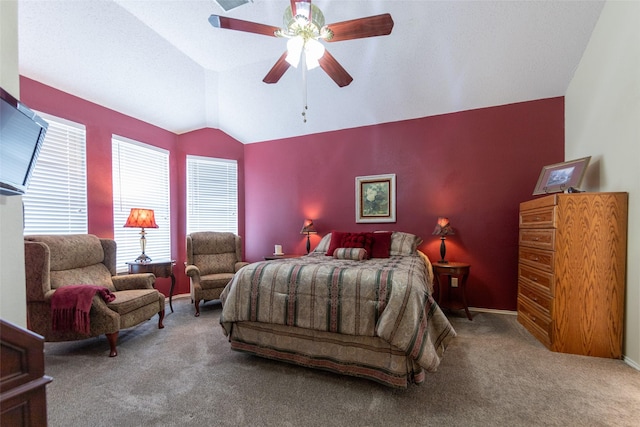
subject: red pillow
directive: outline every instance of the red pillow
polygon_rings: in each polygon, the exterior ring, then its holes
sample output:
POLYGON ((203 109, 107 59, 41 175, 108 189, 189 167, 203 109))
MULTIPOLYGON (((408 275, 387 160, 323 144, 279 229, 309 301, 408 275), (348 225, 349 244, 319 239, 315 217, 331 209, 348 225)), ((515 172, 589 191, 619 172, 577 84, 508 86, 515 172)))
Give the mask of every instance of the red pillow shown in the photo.
POLYGON ((328 256, 333 256, 334 251, 339 248, 364 248, 367 252, 367 258, 370 258, 372 253, 374 240, 373 233, 369 233, 365 232, 361 233, 353 233, 332 231, 330 244, 326 254, 328 256))
POLYGON ((364 248, 367 252, 367 258, 371 257, 374 240, 373 233, 362 232, 364 233, 347 233, 342 240, 342 247, 347 248, 364 248))
POLYGON ((374 238, 374 242, 370 258, 389 258, 390 255, 391 239, 392 232, 377 232, 373 234, 374 238))
POLYGON ((341 246, 342 240, 347 233, 335 231, 331 231, 331 238, 330 242, 329 247, 326 253, 327 256, 333 256, 335 249, 340 248, 345 246, 341 246))

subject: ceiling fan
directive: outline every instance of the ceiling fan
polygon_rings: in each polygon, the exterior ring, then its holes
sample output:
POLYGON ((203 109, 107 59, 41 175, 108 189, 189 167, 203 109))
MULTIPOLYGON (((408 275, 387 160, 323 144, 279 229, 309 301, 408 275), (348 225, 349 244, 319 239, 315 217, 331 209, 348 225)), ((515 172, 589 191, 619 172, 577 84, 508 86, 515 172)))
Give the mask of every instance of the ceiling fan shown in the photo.
POLYGON ((304 62, 306 67, 302 69, 311 69, 319 66, 341 87, 349 85, 353 79, 349 74, 325 48, 320 39, 328 42, 332 42, 387 35, 391 33, 394 23, 389 13, 325 25, 324 16, 321 10, 309 0, 290 0, 290 5, 284 12, 284 28, 272 26, 216 15, 211 15, 208 20, 213 27, 246 32, 269 36, 288 38, 287 49, 263 79, 264 83, 277 83, 291 65, 297 67, 300 62, 304 62))

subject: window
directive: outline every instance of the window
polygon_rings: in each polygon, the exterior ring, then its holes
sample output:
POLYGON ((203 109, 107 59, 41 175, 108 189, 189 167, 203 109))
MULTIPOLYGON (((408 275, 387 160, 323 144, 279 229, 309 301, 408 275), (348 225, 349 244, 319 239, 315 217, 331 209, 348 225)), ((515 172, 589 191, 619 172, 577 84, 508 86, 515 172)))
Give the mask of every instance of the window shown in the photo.
POLYGON ((199 231, 222 231, 238 234, 238 208, 237 185, 237 161, 231 160, 192 156, 187 155, 187 234, 199 231))
POLYGON ((169 160, 169 151, 118 136, 113 136, 112 143, 113 196, 114 236, 117 243, 117 272, 127 271, 126 262, 134 261, 141 253, 140 242, 140 228, 123 228, 132 208, 153 209, 158 228, 146 229, 146 254, 154 260, 171 259, 169 160))
POLYGON ((23 196, 24 210, 24 234, 83 234, 88 232, 86 168, 86 131, 83 125, 38 112, 49 124, 45 139, 33 173, 27 193, 23 196))

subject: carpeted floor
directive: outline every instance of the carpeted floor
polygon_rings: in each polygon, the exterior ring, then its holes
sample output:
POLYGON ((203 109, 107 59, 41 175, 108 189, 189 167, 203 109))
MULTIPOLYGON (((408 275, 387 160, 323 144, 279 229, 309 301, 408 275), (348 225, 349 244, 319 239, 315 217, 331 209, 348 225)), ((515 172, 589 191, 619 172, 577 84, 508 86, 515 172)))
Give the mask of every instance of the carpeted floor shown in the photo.
POLYGON ((410 426, 640 426, 640 373, 622 361, 552 353, 541 345, 520 326, 513 315, 475 313, 473 322, 456 313, 448 314, 458 334, 447 351, 438 371, 428 375, 426 383, 403 390, 391 389, 374 382, 285 364, 231 351, 218 323, 220 303, 204 304, 200 318, 194 318, 189 298, 174 299, 174 314, 167 309, 164 330, 157 330, 157 317, 144 324, 120 333, 118 358, 108 358, 108 345, 104 337, 77 342, 45 344, 46 373, 54 378, 47 390, 49 426, 60 426, 410 426))

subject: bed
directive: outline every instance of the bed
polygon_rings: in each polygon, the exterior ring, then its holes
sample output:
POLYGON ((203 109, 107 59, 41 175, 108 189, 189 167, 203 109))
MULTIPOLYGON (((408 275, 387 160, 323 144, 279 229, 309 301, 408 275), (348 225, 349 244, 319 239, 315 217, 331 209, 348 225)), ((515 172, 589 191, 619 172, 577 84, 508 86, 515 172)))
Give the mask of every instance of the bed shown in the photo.
POLYGON ((405 388, 412 383, 419 384, 425 381, 426 372, 436 371, 448 344, 457 334, 433 298, 433 275, 429 259, 417 249, 421 239, 412 234, 397 232, 373 233, 343 233, 334 231, 324 237, 312 253, 302 257, 252 263, 239 271, 223 291, 221 298, 223 306, 220 321, 232 349, 291 363, 369 379, 394 387, 405 388))

